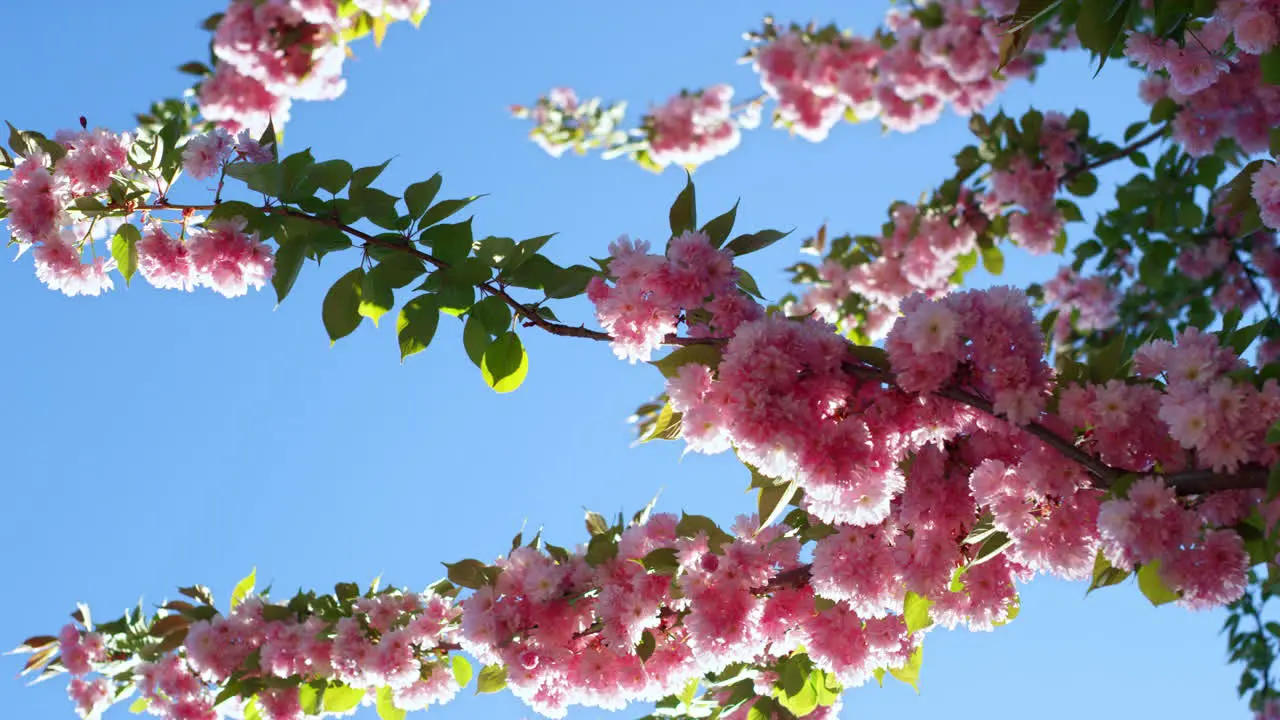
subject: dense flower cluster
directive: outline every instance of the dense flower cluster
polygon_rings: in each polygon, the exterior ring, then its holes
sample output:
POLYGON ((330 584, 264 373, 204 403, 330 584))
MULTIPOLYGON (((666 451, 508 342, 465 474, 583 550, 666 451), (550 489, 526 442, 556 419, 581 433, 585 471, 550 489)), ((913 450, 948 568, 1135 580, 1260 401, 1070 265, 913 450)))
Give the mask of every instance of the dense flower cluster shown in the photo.
POLYGON ((251 137, 249 130, 244 130, 234 137, 224 129, 218 128, 213 131, 194 137, 185 145, 182 156, 184 170, 195 179, 207 179, 219 172, 232 158, 252 163, 270 162, 275 159, 270 147, 264 147, 251 137))
MULTIPOLYGON (((992 78, 999 64, 1003 30, 998 19, 1012 10, 1007 3, 972 0, 938 0, 917 5, 918 9, 938 8, 943 21, 936 26, 923 24, 916 13, 890 11, 887 50, 879 38, 850 37, 839 33, 808 33, 795 28, 778 33, 756 49, 754 63, 766 91, 777 100, 779 119, 801 136, 815 142, 823 140, 834 125, 847 114, 861 120, 878 116, 887 129, 906 133, 936 121, 949 102, 959 114, 968 115, 991 103, 1007 81, 992 78)), ((1025 77, 1033 69, 1032 55, 1049 47, 1052 35, 1038 30, 1027 45, 1027 54, 1012 60, 1001 72, 1006 77, 1025 77)))
MULTIPOLYGON (((3 184, 3 200, 12 234, 21 254, 31 248, 38 280, 68 296, 97 295, 116 287, 111 273, 119 268, 113 248, 99 248, 97 243, 125 225, 135 214, 131 205, 111 216, 86 215, 74 204, 77 198, 99 199, 114 183, 135 192, 140 187, 156 190, 127 165, 131 136, 98 131, 60 131, 55 139, 66 151, 56 161, 45 152, 33 151, 20 161, 3 184)), ((274 252, 254 234, 246 233, 243 219, 236 218, 189 230, 185 242, 172 236, 154 219, 135 246, 138 271, 157 288, 190 290, 198 286, 208 287, 230 298, 245 294, 250 286, 260 290, 273 273, 274 252)), ((190 138, 181 148, 185 171, 199 179, 211 178, 229 162, 260 163, 274 160, 273 150, 252 139, 246 131, 235 137, 221 129, 190 138)), ((183 227, 195 225, 195 216, 184 215, 183 227)))
POLYGON ((1019 425, 1038 419, 1052 386, 1052 373, 1043 358, 1043 336, 1022 291, 1002 287, 984 291, 971 291, 955 294, 938 301, 931 301, 921 296, 912 296, 903 306, 904 317, 893 328, 886 340, 885 347, 901 388, 912 392, 931 393, 955 381, 991 399, 994 410, 1019 425))
MULTIPOLYGON (((199 98, 203 116, 234 132, 244 128, 260 134, 271 120, 282 126, 288 119, 293 100, 332 100, 346 90, 342 72, 347 50, 342 34, 355 17, 340 18, 337 0, 233 0, 215 29, 213 51, 218 61, 214 74, 200 85, 199 98)), ((400 21, 423 15, 429 7, 429 0, 356 0, 355 7, 376 17, 400 21)))
POLYGON ((952 277, 959 267, 961 257, 977 251, 977 235, 989 222, 977 205, 978 196, 966 191, 954 207, 945 211, 920 208, 906 204, 897 204, 891 211, 891 230, 876 240, 877 256, 868 262, 847 266, 833 258, 825 261, 819 271, 819 282, 788 310, 793 314, 816 312, 829 323, 844 321, 844 302, 849 295, 857 294, 870 303, 860 328, 864 334, 875 339, 881 338, 893 324, 903 299, 919 291, 935 298, 949 292, 952 287, 952 277))
POLYGON ((1200 27, 1188 30, 1188 40, 1182 44, 1141 33, 1132 33, 1125 45, 1126 56, 1153 73, 1143 81, 1141 96, 1151 104, 1166 96, 1182 106, 1173 122, 1174 138, 1194 157, 1209 155, 1221 138, 1233 139, 1249 154, 1267 149, 1270 129, 1280 123, 1280 87, 1263 81, 1259 57, 1276 44, 1276 9, 1273 3, 1246 0, 1217 4, 1212 18, 1200 27))
MULTIPOLYGON (((171 615, 166 621, 179 620, 185 634, 179 646, 152 662, 142 662, 133 668, 133 680, 146 705, 146 712, 165 720, 215 720, 242 715, 246 698, 214 706, 220 690, 237 674, 252 670, 259 677, 284 680, 300 677, 310 680, 328 680, 365 693, 352 704, 372 704, 378 688, 391 688, 395 705, 404 710, 424 709, 428 704, 449 702, 460 688, 448 665, 447 648, 455 646, 460 609, 449 599, 435 594, 402 594, 397 592, 357 599, 348 613, 336 619, 314 614, 301 619, 293 612, 252 595, 227 614, 193 622, 180 615, 171 615)), ((83 718, 109 705, 119 688, 115 680, 107 677, 105 637, 95 632, 84 632, 69 624, 58 636, 64 666, 73 675, 68 691, 83 718), (88 677, 97 670, 105 676, 88 677)), ((255 699, 262 720, 302 720, 304 715, 297 684, 267 684, 255 699)))
POLYGON ((20 161, 4 184, 3 197, 12 234, 21 252, 33 246, 37 277, 48 286, 70 296, 98 295, 114 286, 108 273, 116 267, 111 257, 95 257, 85 263, 82 253, 83 246, 91 243, 89 229, 73 223, 68 210, 75 198, 104 192, 124 169, 131 142, 129 134, 115 134, 99 129, 92 131, 60 131, 55 138, 66 152, 56 161, 44 152, 34 151, 20 161))
POLYGON ((625 236, 610 245, 609 275, 615 280, 612 286, 600 277, 593 278, 587 289, 587 296, 595 304, 597 319, 613 338, 612 345, 618 356, 632 361, 647 360, 668 334, 676 333, 679 322, 684 322, 693 337, 728 337, 741 323, 761 316, 762 308, 735 287, 739 271, 733 266, 732 253, 712 246, 708 236, 700 232, 687 232, 670 240, 665 256, 648 253, 649 243, 639 240, 633 242, 625 236), (699 321, 692 316, 697 309, 711 313, 707 321, 699 321))
POLYGON ((1054 337, 1059 342, 1065 342, 1073 328, 1085 333, 1107 329, 1119 322, 1118 310, 1121 294, 1104 275, 1082 277, 1069 266, 1064 266, 1053 278, 1044 284, 1044 299, 1059 311, 1054 324, 1054 337))
POLYGON ((847 322, 845 302, 850 295, 858 295, 868 303, 858 329, 871 339, 879 339, 890 327, 905 298, 919 292, 937 298, 951 291, 962 257, 978 252, 978 235, 989 228, 994 218, 1005 216, 1010 239, 1036 255, 1052 251, 1061 238, 1066 218, 1055 202, 1056 191, 1082 159, 1077 131, 1068 126, 1068 118, 1057 112, 1044 113, 1038 131, 1039 145, 1034 156, 1015 151, 991 172, 990 187, 984 192, 962 188, 956 201, 942 208, 896 204, 891 211, 891 224, 875 243, 875 254, 869 261, 846 264, 829 257, 818 270, 818 282, 788 310, 793 313, 816 312, 829 322, 847 322))
POLYGON ((992 171, 990 192, 983 198, 984 209, 993 217, 1008 205, 1021 207, 1008 215, 1009 235, 1014 242, 1036 255, 1052 252, 1063 229, 1065 219, 1062 212, 1055 204, 1055 196, 1060 183, 1068 176, 1069 168, 1081 159, 1076 144, 1078 132, 1068 126, 1066 116, 1051 111, 1044 115, 1040 131, 1040 150, 1038 158, 1016 153, 1006 167, 992 171))
POLYGON ((730 102, 734 91, 729 85, 718 85, 696 93, 682 93, 669 99, 666 104, 652 110, 643 123, 649 135, 649 154, 654 163, 664 167, 669 164, 696 166, 732 151, 740 143, 740 133, 738 125, 732 116, 733 109, 730 102))

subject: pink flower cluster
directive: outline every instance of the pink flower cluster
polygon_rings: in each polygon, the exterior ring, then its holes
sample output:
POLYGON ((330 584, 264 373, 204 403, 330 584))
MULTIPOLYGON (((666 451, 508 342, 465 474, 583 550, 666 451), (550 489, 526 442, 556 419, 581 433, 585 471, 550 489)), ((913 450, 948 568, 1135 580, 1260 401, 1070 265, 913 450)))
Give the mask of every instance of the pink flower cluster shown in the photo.
POLYGON ((969 291, 933 301, 919 295, 909 298, 903 305, 904 314, 887 337, 885 347, 901 388, 911 392, 930 393, 950 384, 971 388, 992 401, 995 412, 1020 425, 1039 419, 1052 384, 1052 373, 1043 358, 1043 339, 1040 329, 1023 293, 1012 288, 998 287, 983 291, 969 291))
MULTIPOLYGON (((891 11, 887 19, 893 43, 886 50, 878 38, 850 37, 837 33, 815 35, 795 29, 783 31, 755 50, 755 68, 760 74, 763 87, 779 102, 779 118, 808 141, 821 142, 846 113, 863 120, 878 116, 889 130, 908 132, 936 121, 948 102, 963 116, 975 112, 993 101, 1006 82, 992 77, 999 64, 1000 43, 1004 31, 998 20, 1006 8, 988 8, 978 0, 938 0, 923 4, 922 10, 940 6, 943 21, 936 27, 926 27, 914 14, 891 11)), ((1032 54, 1048 48, 1052 38, 1047 32, 1037 32, 1028 45, 1027 54, 1012 61, 1001 71, 1007 78, 1030 75, 1032 54)))
POLYGON ((269 246, 261 242, 257 233, 245 233, 246 220, 238 218, 214 221, 192 231, 184 252, 157 235, 164 232, 155 227, 150 231, 156 252, 144 261, 140 250, 139 265, 149 265, 155 269, 154 275, 161 281, 158 286, 180 288, 184 280, 179 276, 189 257, 190 274, 185 282, 208 287, 229 298, 245 295, 250 287, 260 289, 272 277, 274 270, 274 256, 269 246))
POLYGON ((58 131, 56 140, 67 152, 55 162, 42 152, 33 152, 18 163, 4 186, 4 200, 9 212, 8 220, 18 242, 27 244, 42 241, 56 234, 62 226, 69 224, 64 212, 74 197, 104 192, 110 186, 114 176, 125 168, 131 141, 129 134, 113 134, 101 129, 91 131, 58 131))
MULTIPOLYGON (((416 710, 451 700, 460 689, 444 654, 455 645, 459 610, 448 598, 427 594, 385 594, 355 601, 351 614, 332 623, 314 615, 300 621, 291 612, 286 619, 264 619, 265 600, 250 596, 228 615, 189 624, 182 645, 153 662, 143 662, 134 669, 138 691, 148 701, 146 713, 168 720, 219 720, 227 708, 215 708, 214 700, 222 686, 254 656, 256 670, 269 678, 337 681, 349 687, 370 692, 362 702, 369 703, 376 688, 391 687, 395 705, 402 710, 416 710)), ((89 681, 83 676, 103 666, 103 637, 69 626, 60 634, 64 661, 74 677, 69 691, 85 717, 109 704, 114 685, 105 676, 89 681)), ((264 720, 303 720, 298 686, 274 686, 257 694, 258 707, 264 720)))
POLYGON ((1280 416, 1280 386, 1270 379, 1261 389, 1225 376, 1244 365, 1230 348, 1220 347, 1215 336, 1190 328, 1179 335, 1176 345, 1159 339, 1140 348, 1134 358, 1134 375, 1146 379, 1164 378, 1165 387, 1113 380, 1101 385, 1075 385, 1062 390, 1059 411, 1062 419, 1075 428, 1090 428, 1085 446, 1110 465, 1138 472, 1148 472, 1157 466, 1168 472, 1190 467, 1206 467, 1229 472, 1249 462, 1269 465, 1277 459, 1275 449, 1264 442, 1266 431, 1280 416))
POLYGON ((1119 291, 1102 275, 1082 277, 1069 266, 1064 266, 1053 278, 1044 284, 1044 297, 1047 302, 1057 307, 1058 313, 1054 326, 1055 339, 1059 342, 1066 342, 1073 328, 1083 333, 1105 330, 1118 322, 1118 307, 1121 299, 1119 291))
POLYGON ((293 99, 322 100, 337 98, 345 90, 345 82, 341 75, 345 54, 336 0, 233 0, 215 31, 213 50, 219 62, 214 75, 203 83, 200 92, 201 109, 205 117, 232 131, 247 127, 256 134, 263 131, 271 119, 282 125, 288 118, 289 107, 293 99))
POLYGON ((1157 478, 1147 477, 1138 480, 1129 489, 1126 498, 1110 500, 1102 504, 1098 517, 1103 552, 1113 565, 1130 571, 1137 565, 1159 564, 1159 576, 1170 588, 1181 593, 1180 604, 1195 609, 1205 609, 1219 606, 1237 599, 1245 590, 1250 562, 1240 536, 1234 530, 1201 528, 1203 521, 1196 513, 1184 507, 1173 491, 1157 478))
POLYGON ((810 589, 786 583, 770 588, 782 573, 799 569, 800 541, 784 536, 785 527, 771 526, 756 533, 757 517, 740 517, 734 528, 736 536, 714 551, 705 532, 680 537, 676 515, 658 514, 620 534, 616 556, 593 567, 581 552, 555 559, 525 546, 499 562, 499 579, 463 601, 463 647, 485 663, 502 663, 508 670, 509 688, 541 714, 561 718, 572 704, 620 710, 629 700, 652 701, 678 692, 690 679, 739 663, 766 666, 803 645, 818 666, 835 674, 845 685, 861 685, 878 668, 903 666, 916 645, 899 616, 863 620, 845 605, 817 611, 810 589), (645 557, 658 551, 674 552, 676 578, 645 570, 645 557), (637 648, 647 642, 651 647, 643 658, 637 648))
POLYGON ((620 358, 646 361, 667 335, 675 333, 680 322, 684 322, 694 337, 725 337, 732 334, 741 323, 759 317, 763 310, 735 286, 738 275, 730 252, 715 248, 704 233, 690 231, 670 239, 665 256, 649 254, 649 244, 644 241, 632 241, 625 236, 609 246, 611 258, 608 272, 615 281, 611 287, 603 278, 595 277, 587 287, 587 296, 595 306, 597 319, 613 338, 612 347, 620 358), (681 315, 682 310, 687 311, 707 310, 712 316, 705 323, 681 315))
POLYGON ((651 111, 643 124, 649 134, 649 153, 653 162, 662 167, 672 164, 694 167, 726 154, 736 148, 740 141, 740 131, 732 116, 731 99, 734 91, 729 85, 717 85, 696 93, 682 93, 669 99, 667 103, 651 111))
POLYGON ((1044 115, 1040 131, 1040 153, 1038 159, 1019 154, 1013 157, 1006 168, 992 171, 990 193, 983 199, 985 211, 994 218, 1005 206, 1019 206, 1023 208, 1009 214, 1009 232, 1013 241, 1037 256, 1052 251, 1065 223, 1063 213, 1055 206, 1055 197, 1059 184, 1067 174, 1069 166, 1079 161, 1080 154, 1076 144, 1078 132, 1068 126, 1066 116, 1054 111, 1044 115))
POLYGON ((264 147, 251 137, 250 132, 246 129, 234 137, 223 128, 218 128, 211 132, 193 138, 183 147, 183 165, 186 172, 196 179, 207 179, 218 173, 233 156, 248 163, 266 163, 274 160, 274 155, 270 147, 264 147))
POLYGON ((833 323, 844 321, 843 303, 852 294, 860 295, 870 303, 860 330, 873 339, 880 339, 893 324, 903 299, 917 292, 936 297, 949 292, 952 286, 951 278, 958 269, 961 257, 977 250, 976 237, 988 220, 979 208, 979 198, 966 191, 954 208, 947 211, 925 210, 906 204, 897 204, 891 212, 892 231, 878 239, 878 255, 869 262, 847 266, 833 259, 827 260, 820 269, 820 284, 811 289, 798 303, 787 310, 792 314, 805 314, 816 311, 822 318, 833 323))
POLYGON ((1131 34, 1124 50, 1130 59, 1153 73, 1142 82, 1141 97, 1150 104, 1166 96, 1182 106, 1173 123, 1174 137, 1194 158, 1210 154, 1221 138, 1233 139, 1249 154, 1267 150, 1270 129, 1280 123, 1280 88, 1263 81, 1259 57, 1276 44, 1276 18, 1280 8, 1268 1, 1244 0, 1217 4, 1214 17, 1201 27, 1188 30, 1188 42, 1181 45, 1140 33, 1131 34), (1228 52, 1228 38, 1234 41, 1234 52, 1228 52))

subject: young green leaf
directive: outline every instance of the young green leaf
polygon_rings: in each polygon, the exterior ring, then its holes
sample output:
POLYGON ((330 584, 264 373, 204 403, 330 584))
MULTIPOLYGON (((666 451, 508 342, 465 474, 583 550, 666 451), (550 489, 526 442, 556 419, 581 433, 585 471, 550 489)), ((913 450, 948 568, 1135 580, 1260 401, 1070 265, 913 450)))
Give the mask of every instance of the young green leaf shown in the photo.
POLYGON ((241 602, 253 592, 256 581, 256 567, 249 574, 238 582, 233 590, 230 601, 231 609, 237 607, 241 602))
POLYGON ((511 332, 504 332, 485 350, 481 365, 482 374, 487 384, 498 393, 505 393, 513 391, 522 384, 528 372, 528 356, 518 336, 511 332))
POLYGON ((505 688, 507 684, 507 672, 505 667, 501 665, 488 665, 483 667, 479 675, 476 694, 485 694, 498 692, 505 688))
POLYGON ((332 344, 353 332, 363 319, 359 311, 361 302, 364 273, 363 268, 357 268, 340 277, 326 294, 322 304, 322 318, 332 344))
POLYGON ((687 182, 685 187, 678 195, 669 212, 669 218, 672 237, 678 236, 687 231, 692 231, 697 227, 696 218, 696 194, 691 174, 687 174, 687 182))
POLYGON ((117 264, 118 269, 128 285, 136 271, 138 259, 137 245, 141 238, 138 228, 131 224, 124 224, 116 231, 111 244, 111 253, 117 264))
POLYGON ((409 301, 402 309, 397 320, 397 335, 402 361, 409 356, 425 350, 430 344, 438 327, 439 309, 435 295, 423 294, 409 301))

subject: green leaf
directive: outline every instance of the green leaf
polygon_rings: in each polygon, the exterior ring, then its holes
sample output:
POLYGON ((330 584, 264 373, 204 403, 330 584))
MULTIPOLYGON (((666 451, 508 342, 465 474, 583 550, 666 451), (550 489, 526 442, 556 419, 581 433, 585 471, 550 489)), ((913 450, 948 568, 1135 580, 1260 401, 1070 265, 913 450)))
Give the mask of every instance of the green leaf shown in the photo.
POLYGON ((275 255, 274 272, 272 279, 272 284, 276 291, 278 303, 282 302, 289 293, 294 285, 307 256, 308 246, 305 238, 286 241, 281 243, 275 255))
POLYGON ((129 707, 129 712, 135 714, 140 714, 146 711, 150 704, 150 698, 144 696, 140 696, 133 701, 129 707))
POLYGON ((367 188, 379 177, 389 164, 391 160, 389 159, 381 164, 376 166, 370 166, 361 168, 353 172, 350 181, 352 189, 363 189, 367 188))
POLYGON ((695 677, 687 682, 678 697, 682 705, 686 707, 690 706, 697 696, 697 692, 699 685, 699 678, 695 677))
POLYGON ((696 216, 696 195, 691 175, 687 173, 687 180, 685 188, 679 193, 669 211, 669 220, 672 237, 678 236, 687 231, 692 231, 697 227, 696 216))
POLYGON ((802 679, 802 683, 794 694, 784 691, 776 694, 776 699, 778 703, 796 717, 804 717, 814 712, 818 706, 818 691, 807 679, 802 679))
POLYGON ((713 246, 719 248, 728 238, 736 219, 736 213, 740 203, 740 199, 730 210, 706 223, 700 231, 708 236, 713 246))
POLYGON ((758 299, 764 300, 764 297, 753 277, 744 268, 737 268, 739 275, 737 282, 737 287, 744 292, 758 299))
POLYGON ((394 696, 392 688, 388 687, 380 687, 377 692, 376 701, 376 709, 378 715, 381 720, 404 720, 407 713, 394 705, 394 696))
POLYGON ((1272 500, 1280 496, 1280 463, 1276 463, 1270 470, 1267 487, 1267 499, 1272 500))
POLYGON ((261 711, 257 702, 257 697, 256 695, 250 699, 245 708, 243 716, 243 720, 262 720, 261 711))
POLYGON ((1263 81, 1269 84, 1280 84, 1280 45, 1273 48, 1259 58, 1262 74, 1263 81))
POLYGON ((1115 3, 1108 0, 1093 0, 1082 3, 1076 25, 1077 34, 1082 46, 1098 55, 1099 59, 1098 73, 1114 49, 1119 38, 1123 32, 1131 0, 1119 0, 1115 3))
POLYGON ((922 644, 918 644, 912 654, 906 665, 900 668, 890 668, 889 673, 901 681, 913 687, 918 695, 920 691, 919 686, 919 678, 922 665, 922 644))
POLYGON ((443 262, 450 265, 460 262, 471 253, 473 241, 472 218, 464 222, 451 224, 438 224, 423 231, 419 236, 418 241, 432 248, 432 255, 443 262))
POLYGON ((489 583, 489 568, 483 563, 474 559, 465 559, 455 563, 442 563, 447 569, 447 578, 456 585, 471 589, 479 589, 489 583))
POLYGON ((483 324, 486 330, 493 335, 498 335, 506 331, 511 327, 512 311, 505 301, 496 296, 488 296, 473 305, 469 313, 483 324))
POLYGON ((421 217, 431 205, 442 185, 442 176, 438 172, 427 180, 412 184, 405 189, 404 199, 410 215, 415 218, 421 217))
POLYGON ((138 258, 137 245, 141 238, 138 228, 131 224, 123 224, 117 231, 112 239, 111 250, 112 256, 115 260, 119 270, 128 285, 136 271, 138 258))
POLYGON ((368 271, 368 275, 378 275, 378 281, 390 288, 399 289, 407 286, 426 272, 425 266, 421 260, 406 252, 393 252, 368 271))
POLYGON ((240 180, 251 190, 272 197, 279 197, 282 191, 283 177, 283 172, 279 164, 273 163, 233 163, 226 166, 225 172, 227 176, 240 180))
POLYGON ((682 426, 682 413, 675 413, 669 401, 661 409, 652 426, 642 439, 642 443, 658 440, 674 440, 680 437, 682 426))
POLYGON ((446 200, 435 205, 426 211, 419 220, 419 227, 424 228, 435 224, 447 218, 484 195, 479 195, 462 199, 446 200))
POLYGON ((401 310, 397 322, 397 334, 402 362, 409 356, 425 350, 430 344, 438 327, 439 315, 439 308, 435 295, 423 294, 409 301, 401 310))
POLYGON ((328 291, 322 303, 322 317, 332 345, 338 340, 354 332, 362 320, 359 310, 361 302, 364 273, 363 268, 356 268, 341 277, 328 291))
POLYGON ((366 694, 365 690, 339 685, 331 685, 326 688, 323 698, 323 710, 328 713, 344 713, 358 707, 366 694))
POLYGON ((1099 588, 1118 584, 1126 579, 1130 573, 1112 566, 1102 553, 1098 551, 1095 560, 1091 584, 1086 594, 1099 588))
POLYGON ((789 235, 791 231, 784 233, 776 230, 768 229, 756 233, 740 235, 730 242, 725 249, 733 253, 734 257, 740 257, 765 248, 775 243, 781 239, 789 235))
POLYGON ((501 665, 487 665, 480 670, 478 681, 476 694, 485 694, 498 692, 505 688, 507 684, 507 672, 505 667, 501 665))
POLYGON ((1012 17, 1007 21, 1009 25, 1007 31, 1012 32, 1023 28, 1034 23, 1038 19, 1046 15, 1062 3, 1062 0, 1020 0, 1012 17))
POLYGON ((660 548, 650 552, 642 558, 641 563, 646 569, 660 575, 674 576, 679 568, 679 562, 675 548, 660 548))
POLYGON ((656 641, 653 635, 649 630, 643 631, 641 639, 635 648, 636 653, 642 662, 647 661, 652 655, 656 648, 656 641))
POLYGON ((1060 199, 1056 204, 1060 211, 1061 211, 1066 222, 1076 222, 1083 221, 1084 217, 1078 205, 1070 200, 1060 199))
POLYGON ((909 634, 927 629, 933 624, 929 611, 932 603, 929 599, 914 592, 908 591, 905 596, 903 612, 903 618, 909 634))
POLYGON ((232 609, 238 606, 247 597, 253 592, 256 581, 256 567, 249 574, 238 582, 233 590, 230 601, 230 605, 232 609))
POLYGON ((1097 191, 1098 185, 1097 177, 1091 172, 1082 172, 1073 179, 1068 185, 1067 189, 1074 195, 1081 197, 1087 197, 1092 195, 1097 191))
POLYGON ((1013 540, 1010 536, 1003 532, 994 532, 983 543, 968 567, 974 567, 984 563, 996 557, 1013 544, 1013 540))
POLYGON ((336 159, 318 163, 310 167, 309 178, 321 188, 332 194, 336 194, 342 190, 352 178, 353 170, 351 164, 344 160, 336 159))
POLYGON ((1180 599, 1181 595, 1167 586, 1160 574, 1160 560, 1155 560, 1142 566, 1138 569, 1138 584, 1141 591, 1155 607, 1180 599))
POLYGON ((682 346, 676 349, 660 360, 653 361, 649 363, 658 368, 665 378, 675 378, 681 366, 692 363, 702 364, 714 369, 718 366, 722 357, 722 351, 714 345, 704 344, 682 346))
POLYGON ((371 319, 376 327, 381 317, 392 309, 394 305, 394 294, 392 288, 386 284, 385 279, 382 275, 371 272, 366 272, 362 280, 361 295, 358 312, 361 316, 371 319))
POLYGON ((1004 259, 1003 254, 998 246, 993 245, 989 247, 981 248, 981 258, 985 269, 992 275, 998 275, 1002 274, 1004 267, 1004 259))
POLYGON ((1178 103, 1170 98, 1165 97, 1158 100, 1152 107, 1149 117, 1149 121, 1153 124, 1157 124, 1166 122, 1170 120, 1177 114, 1179 107, 1178 103))
POLYGON ((602 514, 588 510, 585 513, 585 526, 590 536, 592 537, 603 534, 609 531, 610 525, 602 514))
POLYGON ((498 393, 506 393, 517 389, 523 382, 528 372, 528 356, 518 336, 511 332, 504 332, 485 350, 481 366, 482 374, 487 384, 498 393))
POLYGON ((677 525, 677 533, 678 537, 691 538, 695 537, 700 533, 705 533, 709 541, 709 547, 712 552, 718 553, 723 545, 733 541, 733 537, 723 530, 710 518, 705 516, 682 513, 681 519, 677 525))
POLYGON ((455 654, 451 659, 451 667, 454 678, 460 688, 466 686, 471 680, 473 676, 473 669, 470 663, 464 656, 455 654))
POLYGON ((492 336, 485 328, 483 323, 477 318, 473 316, 469 316, 465 324, 463 334, 463 341, 464 349, 470 359, 477 368, 481 367, 484 353, 492 341, 492 336))
POLYGON ((798 489, 798 485, 794 480, 782 485, 772 485, 760 488, 758 498, 758 515, 760 522, 759 531, 772 524, 778 519, 794 497, 798 489))

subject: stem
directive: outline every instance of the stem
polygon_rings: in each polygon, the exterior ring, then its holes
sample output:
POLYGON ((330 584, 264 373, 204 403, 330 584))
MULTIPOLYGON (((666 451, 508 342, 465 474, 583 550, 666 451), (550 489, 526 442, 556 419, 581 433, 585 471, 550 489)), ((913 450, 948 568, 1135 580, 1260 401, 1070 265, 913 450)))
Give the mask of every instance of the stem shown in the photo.
MULTIPOLYGON (((1161 478, 1181 495, 1194 495, 1223 490, 1266 489, 1270 472, 1266 467, 1249 465, 1232 474, 1220 474, 1206 468, 1173 473, 1144 472, 1140 474, 1161 478)), ((1108 489, 1130 471, 1108 465, 1043 424, 1033 422, 1022 426, 1024 430, 1055 450, 1065 458, 1080 465, 1093 476, 1098 487, 1108 489)), ((535 309, 518 301, 492 280, 476 284, 481 290, 501 299, 529 326, 535 326, 555 336, 584 338, 596 341, 612 341, 610 334, 580 326, 572 326, 547 320, 537 313, 535 309)), ((376 237, 333 219, 316 216, 284 206, 262 207, 263 212, 281 214, 337 229, 371 245, 410 254, 437 269, 447 269, 449 264, 411 245, 409 239, 403 244, 376 237)), ((993 417, 999 417, 990 401, 960 387, 948 386, 935 391, 934 395, 966 405, 993 417)), ((892 371, 850 361, 843 364, 845 372, 862 379, 899 389, 892 371)), ((685 338, 669 334, 663 344, 680 346, 725 343, 723 338, 685 338)), ((155 205, 139 206, 133 210, 211 210, 217 205, 174 205, 164 202, 155 205)), ((1157 134, 1135 142, 1112 157, 1121 157, 1154 140, 1157 134)))
POLYGON ((1061 182, 1068 182, 1075 177, 1083 173, 1088 172, 1120 159, 1125 158, 1163 136, 1167 130, 1167 125, 1162 125, 1148 135, 1133 142, 1108 155, 1103 156, 1083 165, 1071 169, 1063 177, 1061 182))

